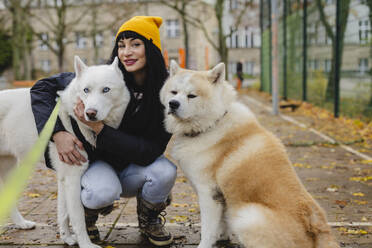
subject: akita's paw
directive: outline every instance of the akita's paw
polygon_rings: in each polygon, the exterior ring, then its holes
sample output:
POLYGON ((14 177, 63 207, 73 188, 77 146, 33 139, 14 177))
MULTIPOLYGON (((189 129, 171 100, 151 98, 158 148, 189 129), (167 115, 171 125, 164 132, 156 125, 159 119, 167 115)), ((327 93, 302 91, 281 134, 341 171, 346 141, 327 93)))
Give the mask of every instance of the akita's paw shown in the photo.
POLYGON ((70 246, 77 244, 77 240, 76 235, 68 235, 70 236, 65 236, 60 238, 62 239, 64 243, 68 244, 70 246))
POLYGON ((32 221, 24 220, 23 222, 19 223, 17 223, 15 224, 16 228, 26 230, 30 229, 34 229, 36 227, 36 223, 32 221))

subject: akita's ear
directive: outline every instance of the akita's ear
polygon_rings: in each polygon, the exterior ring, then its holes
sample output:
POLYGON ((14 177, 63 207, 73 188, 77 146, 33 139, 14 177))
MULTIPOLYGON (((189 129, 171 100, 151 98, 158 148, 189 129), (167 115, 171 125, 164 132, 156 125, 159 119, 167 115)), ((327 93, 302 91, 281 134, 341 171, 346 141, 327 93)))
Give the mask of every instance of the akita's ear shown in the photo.
POLYGON ((119 60, 117 56, 116 56, 114 60, 111 65, 114 69, 115 71, 121 75, 122 75, 122 73, 120 69, 118 64, 119 62, 119 60))
POLYGON ((212 69, 208 71, 208 76, 210 80, 213 84, 223 82, 225 79, 225 64, 223 63, 219 63, 212 69))
POLYGON ((84 63, 79 57, 80 56, 75 55, 74 60, 74 67, 76 75, 76 77, 80 77, 82 74, 82 73, 87 67, 84 63))
POLYGON ((180 67, 179 66, 175 60, 171 60, 170 67, 170 76, 172 76, 176 74, 180 67))

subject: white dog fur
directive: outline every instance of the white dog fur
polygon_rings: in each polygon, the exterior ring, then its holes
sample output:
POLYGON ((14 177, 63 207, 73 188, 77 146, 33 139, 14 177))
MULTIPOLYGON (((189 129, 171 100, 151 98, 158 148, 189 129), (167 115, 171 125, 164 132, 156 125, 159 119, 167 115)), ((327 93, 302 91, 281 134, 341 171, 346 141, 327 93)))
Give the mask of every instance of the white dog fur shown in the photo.
MULTIPOLYGON (((93 109, 97 111, 96 117, 98 121, 103 120, 105 124, 115 128, 119 126, 130 97, 118 65, 118 57, 111 65, 87 66, 75 55, 74 65, 76 76, 64 91, 58 93, 61 99, 61 104, 59 116, 67 131, 73 133, 70 119, 71 115, 77 122, 80 130, 90 144, 95 146, 96 141, 92 131, 89 127, 78 120, 72 111, 79 97, 85 105, 85 118, 89 120, 86 114, 87 109, 93 109), (105 92, 109 89, 107 93, 102 91, 106 87, 105 92)), ((60 161, 54 142, 49 142, 51 162, 57 173, 58 187, 58 221, 61 239, 70 246, 77 242, 81 248, 96 248, 101 246, 93 244, 90 240, 86 230, 84 211, 80 198, 81 188, 80 180, 82 175, 88 167, 88 161, 80 166, 71 166, 60 161), (70 221, 75 235, 71 234, 69 227, 70 221)), ((0 91, 0 156, 15 156, 17 164, 30 149, 38 138, 34 117, 32 112, 29 89, 13 89, 0 91)), ((11 216, 12 221, 21 229, 29 229, 34 227, 36 223, 24 219, 17 209, 15 208, 11 216)), ((86 151, 80 151, 86 157, 86 151)))

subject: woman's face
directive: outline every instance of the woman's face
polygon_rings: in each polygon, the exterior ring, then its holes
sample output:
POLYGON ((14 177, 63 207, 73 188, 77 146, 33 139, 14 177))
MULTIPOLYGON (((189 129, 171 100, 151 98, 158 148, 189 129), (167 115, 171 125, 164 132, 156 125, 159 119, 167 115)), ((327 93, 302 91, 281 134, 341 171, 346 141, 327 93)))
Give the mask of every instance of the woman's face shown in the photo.
POLYGON ((127 71, 132 73, 136 73, 141 71, 145 68, 146 62, 145 49, 145 45, 143 41, 139 39, 132 38, 129 38, 125 39, 121 39, 118 43, 118 56, 121 62, 127 71))

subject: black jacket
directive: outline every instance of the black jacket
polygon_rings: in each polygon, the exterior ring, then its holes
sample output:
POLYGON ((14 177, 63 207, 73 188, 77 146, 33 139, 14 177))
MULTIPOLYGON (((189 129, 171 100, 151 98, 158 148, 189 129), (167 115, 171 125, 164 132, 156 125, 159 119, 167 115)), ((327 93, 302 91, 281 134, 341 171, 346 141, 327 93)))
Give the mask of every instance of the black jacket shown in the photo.
MULTIPOLYGON (((87 152, 90 162, 100 159, 105 161, 113 166, 117 171, 121 171, 130 163, 146 166, 151 163, 163 153, 169 140, 171 135, 165 131, 163 124, 164 118, 163 107, 160 103, 160 99, 154 99, 153 103, 145 105, 143 101, 138 102, 134 96, 134 88, 127 84, 131 97, 129 104, 118 129, 112 128, 106 125, 98 135, 95 149, 93 149, 76 128, 76 123, 72 122, 75 133, 81 142, 82 141, 87 152)), ((57 91, 62 90, 68 85, 75 76, 75 73, 62 73, 48 78, 39 80, 31 89, 31 102, 37 128, 40 133, 49 117, 56 103, 57 91)), ((65 130, 61 121, 58 119, 54 129, 54 133, 65 130)), ((48 152, 45 152, 46 165, 51 168, 48 152)))

